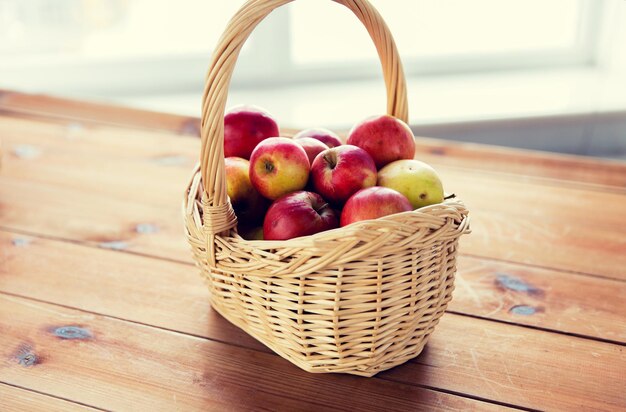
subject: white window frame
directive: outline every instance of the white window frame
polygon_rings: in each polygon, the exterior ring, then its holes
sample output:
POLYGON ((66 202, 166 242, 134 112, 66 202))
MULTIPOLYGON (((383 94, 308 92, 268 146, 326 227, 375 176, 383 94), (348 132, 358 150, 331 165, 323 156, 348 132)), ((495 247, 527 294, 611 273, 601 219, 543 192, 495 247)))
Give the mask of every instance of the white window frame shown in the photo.
MULTIPOLYGON (((27 90, 61 93, 69 95, 101 95, 154 93, 158 83, 158 94, 187 92, 201 89, 205 73, 210 59, 206 54, 196 53, 187 55, 127 58, 110 58, 87 62, 72 58, 64 58, 51 63, 47 60, 28 65, 13 65, 9 62, 0 62, 0 87, 11 87, 16 84, 27 90), (25 84, 23 79, 30 79, 25 84)), ((289 10, 283 7, 273 12, 271 25, 261 25, 250 40, 248 52, 242 55, 236 69, 233 86, 239 88, 285 85, 302 82, 327 82, 375 78, 380 76, 380 66, 373 61, 357 62, 335 65, 331 68, 322 66, 298 67, 290 59, 289 10)), ((604 0, 582 0, 583 8, 581 25, 576 46, 570 50, 514 52, 508 54, 499 54, 497 60, 488 55, 479 55, 429 58, 404 59, 405 72, 407 76, 507 70, 539 69, 560 67, 591 66, 598 64, 600 28, 605 8, 604 0)))
MULTIPOLYGON (((460 56, 417 58, 402 58, 406 76, 498 71, 498 70, 516 70, 580 66, 592 66, 597 63, 599 35, 605 4, 605 0, 581 0, 582 6, 581 18, 576 44, 570 49, 561 49, 546 51, 535 51, 499 53, 497 59, 488 54, 469 54, 460 56)), ((281 12, 273 22, 272 28, 278 32, 276 38, 285 41, 280 47, 273 47, 274 43, 262 41, 253 44, 259 56, 276 55, 274 68, 269 79, 278 79, 282 83, 290 83, 308 81, 332 81, 374 78, 380 76, 380 69, 373 56, 371 60, 360 61, 343 64, 335 64, 331 67, 320 65, 312 65, 305 68, 295 65, 289 55, 289 16, 285 9, 281 12)), ((265 79, 249 79, 242 76, 234 86, 259 84, 272 85, 265 79)))

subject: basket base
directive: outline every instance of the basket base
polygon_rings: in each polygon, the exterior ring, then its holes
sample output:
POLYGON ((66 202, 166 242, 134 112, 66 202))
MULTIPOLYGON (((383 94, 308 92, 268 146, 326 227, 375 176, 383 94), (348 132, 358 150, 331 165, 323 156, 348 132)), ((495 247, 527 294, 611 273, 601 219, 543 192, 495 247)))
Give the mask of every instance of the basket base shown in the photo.
POLYGON ((429 326, 429 330, 425 332, 419 344, 413 346, 409 349, 388 359, 372 358, 371 362, 364 362, 361 367, 355 366, 353 361, 344 367, 339 362, 330 367, 322 365, 316 365, 312 362, 302 361, 301 357, 293 355, 284 349, 282 345, 264 341, 263 337, 256 334, 254 330, 250 330, 243 325, 239 318, 233 317, 228 315, 228 311, 224 311, 212 301, 211 304, 212 308, 227 320, 253 337, 278 355, 307 372, 314 373, 343 373, 366 377, 371 377, 381 372, 402 364, 416 357, 421 353, 427 342, 429 336, 438 322, 438 320, 429 326))

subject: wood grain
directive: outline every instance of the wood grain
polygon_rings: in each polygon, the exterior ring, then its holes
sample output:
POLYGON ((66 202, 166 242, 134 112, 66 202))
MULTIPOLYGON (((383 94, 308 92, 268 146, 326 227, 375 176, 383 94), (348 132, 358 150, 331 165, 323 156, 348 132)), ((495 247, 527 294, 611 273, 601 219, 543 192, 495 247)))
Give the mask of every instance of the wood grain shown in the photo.
POLYGON ((300 370, 275 355, 121 321, 14 297, 0 296, 0 310, 13 314, 10 319, 0 318, 0 328, 6 332, 0 335, 0 355, 5 361, 0 368, 0 381, 44 391, 106 409, 179 410, 210 410, 223 411, 251 409, 315 411, 332 408, 339 410, 457 410, 477 409, 496 410, 494 405, 408 385, 381 380, 338 375, 313 375, 300 370), (15 361, 15 355, 28 348, 40 360, 27 368, 15 361))
MULTIPOLYGON (((0 291, 20 295, 161 327, 214 338, 221 341, 245 341, 247 346, 261 348, 259 343, 243 334, 233 334, 230 328, 216 327, 209 320, 214 318, 209 303, 209 295, 193 265, 164 261, 69 243, 49 240, 4 232, 0 233, 0 291), (99 288, 93 288, 93 280, 98 279, 99 288)), ((517 324, 533 326, 594 338, 626 343, 626 307, 620 303, 626 301, 626 283, 469 257, 460 257, 459 262, 456 289, 449 310, 454 312, 517 324)))
MULTIPOLYGON (((45 104, 34 110, 23 100, 14 111, 24 118, 0 116, 0 131, 6 151, 0 176, 0 226, 13 228, 14 233, 0 233, 0 313, 11 313, 0 317, 0 381, 100 407, 117 409, 140 405, 160 409, 243 409, 255 404, 285 410, 317 410, 333 406, 349 409, 492 409, 495 405, 449 394, 453 393, 514 406, 560 410, 616 410, 626 408, 623 386, 626 357, 624 350, 624 295, 626 258, 622 227, 626 227, 626 196, 618 178, 619 167, 593 171, 594 166, 555 161, 546 166, 544 158, 531 159, 531 175, 545 169, 548 177, 568 179, 568 183, 509 174, 505 167, 510 160, 516 173, 522 170, 523 160, 513 162, 507 153, 496 157, 494 173, 467 170, 445 159, 437 164, 447 187, 467 202, 472 212, 474 233, 463 241, 455 299, 421 357, 370 380, 353 377, 309 375, 293 367, 214 313, 209 306, 208 292, 192 267, 180 227, 180 193, 198 152, 198 140, 162 132, 169 129, 180 132, 174 121, 147 132, 140 123, 152 121, 140 113, 128 120, 101 107, 87 108, 76 117, 63 110, 47 115, 45 104), (17 229, 118 250, 107 250, 16 234, 17 229), (560 331, 553 333, 475 318, 484 318, 560 331), (184 262, 178 263, 120 252, 124 250, 184 262), (568 165, 577 171, 571 175, 557 166, 568 165), (134 122, 135 131, 123 128, 124 121, 134 122), (102 120, 89 118, 102 109, 102 120)), ((473 157, 465 148, 448 151, 469 165, 488 161, 488 152, 473 157)), ((6 101, 20 102, 0 93, 0 111, 6 101)))
POLYGON ((151 130, 158 130, 198 136, 200 123, 198 118, 177 115, 93 102, 81 101, 39 94, 28 94, 0 89, 0 112, 11 113, 37 118, 55 118, 75 122, 85 122, 118 126, 126 128, 139 128, 151 130))
MULTIPOLYGON (((77 132, 75 140, 55 139, 49 135, 63 136, 67 129, 43 123, 36 132, 28 133, 28 122, 16 131, 14 122, 1 120, 0 132, 6 136, 8 152, 0 180, 0 224, 5 227, 96 243, 125 242, 128 250, 176 259, 189 259, 179 224, 180 195, 199 144, 195 139, 171 139, 162 134, 138 134, 131 139, 128 131, 118 134, 111 130, 99 133, 77 132), (162 228, 152 236, 141 236, 133 232, 136 224, 147 223, 162 228), (25 147, 36 154, 32 157, 17 157, 14 148, 25 147), (28 205, 45 203, 47 208, 34 210, 28 205), (98 146, 97 155, 89 148, 98 146)), ((455 193, 466 202, 472 214, 473 234, 462 239, 461 251, 467 254, 556 269, 573 271, 625 280, 626 244, 620 228, 626 228, 626 195, 620 191, 589 190, 575 187, 563 187, 517 176, 473 173, 440 166, 439 170, 448 191, 455 193)))
POLYGON ((460 313, 573 334, 618 342, 626 344, 626 295, 626 282, 618 281, 526 266, 464 256, 459 258, 455 294, 448 310, 456 313, 460 313))
POLYGON ((6 292, 70 307, 187 333, 235 343, 260 350, 265 347, 223 319, 211 309, 208 289, 204 284, 196 268, 190 264, 183 264, 67 243, 0 232, 0 291, 6 292))
MULTIPOLYGON (((626 187, 626 162, 600 160, 595 158, 534 151, 479 144, 456 142, 419 136, 417 142, 416 157, 436 166, 448 166, 532 176, 624 188, 626 187)), ((91 103, 44 95, 33 95, 4 90, 0 90, 0 112, 31 118, 57 119, 72 125, 86 127, 92 124, 104 124, 126 128, 142 128, 172 133, 199 136, 199 118, 162 113, 97 103, 91 103)), ((287 129, 286 134, 294 133, 295 129, 287 129)))
POLYGON ((418 136, 416 142, 416 158, 436 166, 460 167, 475 171, 480 170, 503 173, 515 174, 597 185, 613 186, 620 188, 626 188, 626 162, 588 157, 495 146, 471 143, 466 143, 418 136))
POLYGON ((27 411, 31 412, 42 411, 50 412, 95 411, 96 409, 84 406, 71 402, 37 393, 8 385, 0 383, 0 410, 5 411, 27 411))
POLYGON ((626 350, 621 346, 520 328, 514 326, 446 314, 442 319, 424 353, 407 367, 399 367, 383 373, 380 377, 393 379, 402 382, 420 382, 454 391, 477 394, 487 399, 500 400, 539 410, 623 410, 626 406, 626 397, 623 390, 624 374, 626 367, 626 350))
MULTIPOLYGON (((567 409, 579 403, 590 408, 599 407, 603 399, 613 406, 626 403, 620 388, 620 379, 626 367, 626 354, 622 346, 533 330, 450 314, 446 314, 428 344, 426 352, 410 365, 401 366, 380 376, 386 379, 463 393, 475 397, 540 409, 567 409), (545 383, 545 376, 551 376, 552 383, 545 383)), ((0 290, 60 304, 112 317, 124 317, 134 322, 156 326, 260 351, 267 352, 266 348, 216 314, 209 306, 209 296, 195 269, 186 265, 159 261, 154 259, 56 242, 34 239, 32 243, 21 241, 9 251, 24 248, 40 249, 29 256, 20 257, 21 252, 4 255, 6 271, 2 272, 0 290)))

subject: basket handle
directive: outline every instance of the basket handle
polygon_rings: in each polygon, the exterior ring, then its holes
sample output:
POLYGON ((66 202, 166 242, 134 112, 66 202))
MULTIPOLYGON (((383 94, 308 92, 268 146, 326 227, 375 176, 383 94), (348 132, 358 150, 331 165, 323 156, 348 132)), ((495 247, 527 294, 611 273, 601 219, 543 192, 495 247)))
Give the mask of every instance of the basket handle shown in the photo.
MULTIPOLYGON (((240 50, 255 27, 273 10, 294 0, 248 0, 230 21, 213 53, 212 61, 206 77, 202 103, 201 146, 200 168, 204 190, 203 196, 204 224, 209 233, 216 234, 230 229, 236 225, 236 218, 227 199, 224 154, 224 117, 229 85, 240 50)), ((387 92, 387 113, 406 122, 408 117, 408 107, 405 76, 397 49, 388 27, 374 7, 366 0, 332 0, 349 8, 365 26, 376 46, 381 63, 387 92)))

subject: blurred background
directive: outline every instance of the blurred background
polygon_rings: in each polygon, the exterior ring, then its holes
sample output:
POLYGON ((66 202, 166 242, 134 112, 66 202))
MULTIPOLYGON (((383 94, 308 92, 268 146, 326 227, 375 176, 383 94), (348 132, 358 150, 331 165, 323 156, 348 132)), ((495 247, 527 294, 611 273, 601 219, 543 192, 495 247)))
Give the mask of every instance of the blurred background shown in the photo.
MULTIPOLYGON (((418 135, 567 153, 626 159, 626 0, 372 0, 394 33, 408 80, 411 125, 418 135)), ((0 88, 106 102, 141 108, 198 116, 203 82, 212 49, 233 13, 243 4, 243 0, 0 0, 0 88)), ((257 28, 242 52, 231 87, 229 104, 248 103, 263 106, 276 116, 281 126, 299 128, 323 126, 342 131, 367 115, 385 112, 385 92, 377 54, 364 28, 348 10, 328 0, 300 0, 276 11, 257 28)))

